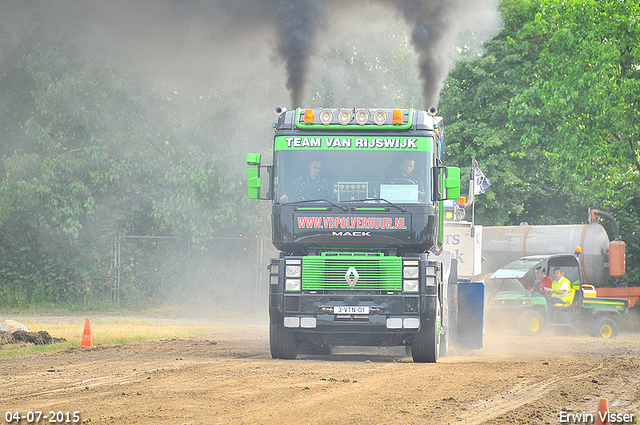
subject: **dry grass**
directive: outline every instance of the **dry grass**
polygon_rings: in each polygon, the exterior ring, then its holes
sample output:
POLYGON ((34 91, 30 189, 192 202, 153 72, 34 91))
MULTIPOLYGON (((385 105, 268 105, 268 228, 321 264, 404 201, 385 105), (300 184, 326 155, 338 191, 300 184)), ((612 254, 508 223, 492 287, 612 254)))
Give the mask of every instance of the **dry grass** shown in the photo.
MULTIPOLYGON (((175 338, 197 336, 216 331, 219 327, 208 321, 177 319, 154 319, 146 318, 101 316, 101 317, 90 318, 93 345, 115 344, 134 341, 175 338)), ((36 317, 12 318, 27 326, 31 332, 46 331, 54 338, 63 338, 67 341, 46 346, 35 346, 31 344, 13 344, 2 346, 0 350, 0 357, 10 356, 29 353, 58 350, 80 345, 84 328, 84 317, 57 317, 36 317)))

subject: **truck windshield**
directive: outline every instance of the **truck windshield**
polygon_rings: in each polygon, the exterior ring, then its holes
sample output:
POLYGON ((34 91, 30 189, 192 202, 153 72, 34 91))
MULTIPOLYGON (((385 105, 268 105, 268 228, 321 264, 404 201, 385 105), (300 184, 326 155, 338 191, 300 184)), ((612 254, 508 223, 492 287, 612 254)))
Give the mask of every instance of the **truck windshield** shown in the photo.
POLYGON ((333 202, 367 201, 373 203, 382 202, 380 198, 393 203, 432 204, 430 171, 432 167, 432 153, 421 151, 406 152, 375 150, 367 151, 331 150, 306 150, 288 150, 276 152, 274 156, 275 188, 276 202, 285 203, 326 199, 333 202))

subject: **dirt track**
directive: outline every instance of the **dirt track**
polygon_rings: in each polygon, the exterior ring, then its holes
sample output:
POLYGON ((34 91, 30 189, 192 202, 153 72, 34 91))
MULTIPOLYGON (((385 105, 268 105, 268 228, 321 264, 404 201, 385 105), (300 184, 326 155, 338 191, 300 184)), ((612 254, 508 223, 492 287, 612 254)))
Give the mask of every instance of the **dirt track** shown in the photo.
POLYGON ((560 411, 595 414, 600 397, 608 398, 611 413, 635 414, 634 420, 638 422, 640 410, 640 345, 638 336, 621 336, 617 341, 604 341, 583 337, 548 336, 536 340, 513 335, 508 344, 491 335, 486 336, 484 349, 472 352, 455 351, 436 364, 413 364, 400 349, 378 349, 374 350, 340 349, 333 356, 301 356, 295 361, 272 360, 269 355, 267 330, 263 323, 253 322, 238 326, 232 326, 200 338, 142 342, 86 349, 75 348, 55 353, 36 354, 0 359, 0 402, 3 418, 7 411, 75 412, 80 411, 82 423, 95 424, 352 424, 482 424, 560 424, 560 411))

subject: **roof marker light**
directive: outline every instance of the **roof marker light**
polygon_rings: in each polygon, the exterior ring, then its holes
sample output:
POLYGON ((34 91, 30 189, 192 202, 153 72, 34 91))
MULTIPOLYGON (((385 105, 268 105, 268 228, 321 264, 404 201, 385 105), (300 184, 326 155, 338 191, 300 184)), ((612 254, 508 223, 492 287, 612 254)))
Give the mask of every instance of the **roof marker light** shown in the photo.
POLYGON ((393 113, 392 120, 393 124, 402 124, 403 122, 403 115, 401 110, 394 110, 393 113))
POLYGON ((319 116, 320 121, 325 125, 329 125, 333 120, 334 114, 333 116, 333 112, 329 109, 324 109, 320 111, 319 116))
POLYGON ((311 109, 306 109, 305 112, 304 118, 304 122, 308 124, 310 123, 314 123, 315 121, 314 111, 311 109))
POLYGON ((353 115, 350 110, 346 109, 341 109, 338 113, 337 117, 340 124, 345 125, 349 124, 352 120, 353 119, 353 115))
POLYGON ((370 113, 366 110, 364 109, 360 109, 355 112, 355 118, 356 122, 360 125, 364 125, 368 122, 370 117, 370 113))
POLYGON ((387 112, 381 109, 377 109, 373 114, 373 121, 378 125, 383 125, 386 123, 388 115, 387 112))

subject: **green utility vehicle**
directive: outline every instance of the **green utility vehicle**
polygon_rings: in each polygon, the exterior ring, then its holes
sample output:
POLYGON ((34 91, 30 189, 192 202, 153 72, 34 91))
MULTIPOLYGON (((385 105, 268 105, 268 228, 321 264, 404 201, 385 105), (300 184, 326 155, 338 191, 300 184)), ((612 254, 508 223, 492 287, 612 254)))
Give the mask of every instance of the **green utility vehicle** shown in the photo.
POLYGON ((456 301, 458 295, 455 263, 449 255, 436 256, 442 249, 443 199, 458 199, 460 192, 460 169, 442 166, 443 133, 442 118, 435 116, 436 110, 331 108, 289 110, 277 107, 272 165, 262 166, 260 154, 247 154, 249 198, 272 200, 272 242, 281 254, 269 263, 270 350, 273 358, 294 359, 300 351, 327 353, 336 345, 363 346, 410 346, 414 362, 435 362, 455 332, 453 320, 460 315, 475 314, 480 316, 476 339, 482 339, 482 301, 478 312, 458 311, 456 301))
POLYGON ((537 335, 548 328, 576 328, 594 337, 611 338, 616 337, 618 333, 616 318, 628 311, 628 299, 600 298, 595 296, 595 291, 591 290, 581 284, 582 271, 579 255, 563 254, 548 255, 527 256, 506 265, 491 275, 489 283, 495 296, 490 297, 487 307, 487 320, 490 327, 500 327, 516 325, 521 334, 528 335, 537 335), (564 275, 571 283, 571 294, 565 302, 556 297, 545 294, 541 287, 540 270, 552 276, 556 268, 561 269, 564 275))

